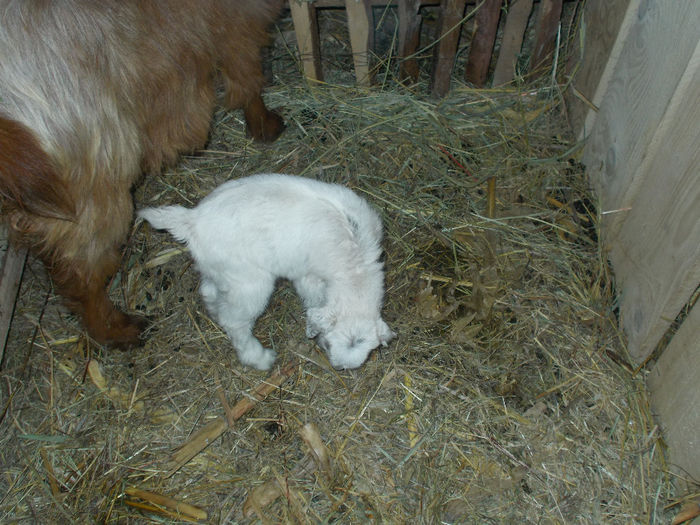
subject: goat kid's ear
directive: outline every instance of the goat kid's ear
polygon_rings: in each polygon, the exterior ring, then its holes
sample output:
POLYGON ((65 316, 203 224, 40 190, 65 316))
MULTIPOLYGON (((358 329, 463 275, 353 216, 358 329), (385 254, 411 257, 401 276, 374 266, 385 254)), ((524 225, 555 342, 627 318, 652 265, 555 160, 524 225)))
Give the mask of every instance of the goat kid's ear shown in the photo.
POLYGON ((335 315, 326 308, 309 308, 307 311, 307 321, 306 334, 308 338, 313 338, 322 333, 327 333, 335 325, 336 321, 335 315))
POLYGON ((377 330, 379 341, 382 346, 387 346, 388 342, 392 340, 396 335, 382 319, 380 319, 377 325, 377 330))

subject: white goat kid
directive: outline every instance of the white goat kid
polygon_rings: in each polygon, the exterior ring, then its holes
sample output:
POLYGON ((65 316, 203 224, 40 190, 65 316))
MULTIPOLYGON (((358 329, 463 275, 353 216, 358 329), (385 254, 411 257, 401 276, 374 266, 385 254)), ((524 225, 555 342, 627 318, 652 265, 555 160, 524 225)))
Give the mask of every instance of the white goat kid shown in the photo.
POLYGON ((356 368, 363 364, 372 350, 380 345, 385 346, 395 335, 381 317, 384 288, 383 266, 379 259, 381 252, 382 225, 379 216, 364 200, 347 188, 296 176, 277 174, 260 174, 227 182, 216 189, 191 210, 177 205, 143 209, 137 213, 155 228, 168 230, 176 239, 187 244, 202 276, 200 291, 207 307, 229 336, 241 363, 263 370, 271 368, 276 356, 273 350, 264 348, 252 334, 254 323, 266 307, 278 278, 289 279, 302 299, 307 313, 306 336, 315 338, 334 368, 356 368))

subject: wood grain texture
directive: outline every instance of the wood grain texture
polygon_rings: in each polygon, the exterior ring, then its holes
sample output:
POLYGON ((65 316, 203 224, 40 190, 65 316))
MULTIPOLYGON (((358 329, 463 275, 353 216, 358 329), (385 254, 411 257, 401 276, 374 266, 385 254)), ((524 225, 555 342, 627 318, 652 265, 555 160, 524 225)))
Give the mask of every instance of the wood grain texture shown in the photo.
MULTIPOLYGON (((695 34, 696 46, 658 124, 637 171, 638 187, 626 218, 610 247, 610 256, 621 292, 620 301, 622 325, 628 338, 630 355, 641 362, 650 354, 700 281, 700 35, 695 34)), ((695 334, 700 340, 700 323, 695 334)))
POLYGON ((290 0, 289 5, 293 23, 295 29, 296 37, 300 58, 302 62, 305 77, 313 80, 322 81, 323 77, 321 65, 320 50, 319 33, 317 21, 316 8, 311 4, 307 2, 301 2, 297 0, 290 0))
POLYGON ((587 0, 585 4, 581 24, 578 30, 576 42, 584 45, 577 45, 578 52, 572 54, 568 67, 573 78, 572 87, 566 92, 567 106, 571 125, 576 137, 580 140, 587 136, 595 121, 596 113, 585 100, 596 106, 600 105, 624 43, 637 11, 640 0, 618 0, 614 2, 607 0, 587 0))
POLYGON ((563 0, 541 0, 539 12, 536 27, 536 34, 534 48, 530 60, 530 72, 546 65, 551 64, 556 41, 556 37, 561 18, 563 4, 563 0))
POLYGON ((371 82, 369 67, 370 18, 370 4, 364 0, 346 0, 345 4, 347 13, 347 17, 354 64, 356 75, 356 81, 359 86, 369 86, 371 82))
MULTIPOLYGON (((659 0, 652 2, 642 2, 633 17, 634 23, 622 47, 621 53, 600 106, 596 121, 584 150, 583 161, 600 196, 602 211, 610 211, 630 207, 639 188, 641 162, 648 157, 647 150, 696 46, 700 21, 700 2, 693 0, 659 0)), ((603 233, 608 245, 613 244, 625 215, 621 212, 607 214, 603 233)))
POLYGON ((400 65, 399 76, 399 80, 414 83, 418 80, 419 72, 418 62, 412 55, 416 53, 420 44, 420 39, 421 17, 419 13, 421 0, 405 0, 398 3, 399 33, 399 45, 398 50, 399 56, 402 60, 400 65))
POLYGON ((433 62, 432 85, 431 90, 433 95, 439 97, 446 95, 449 90, 451 77, 455 62, 457 48, 460 36, 462 19, 465 10, 466 0, 443 0, 440 7, 439 30, 439 40, 434 53, 433 62))
POLYGON ((650 373, 647 382, 650 391, 652 412, 660 422, 665 441, 669 446, 671 464, 682 469, 694 479, 700 479, 700 413, 697 409, 700 404, 700 389, 698 385, 697 372, 700 368, 700 304, 699 302, 691 311, 665 351, 650 373))
POLYGON ((510 3, 505 24, 501 46, 495 68, 494 72, 493 85, 496 86, 512 81, 515 75, 515 68, 518 57, 520 53, 527 24, 533 5, 533 0, 516 0, 510 3))
POLYGON ((475 15, 475 29, 470 46, 468 60, 465 70, 465 81, 470 83, 477 87, 482 87, 486 85, 495 42, 501 12, 502 0, 485 0, 475 15))
POLYGON ((11 243, 4 254, 2 254, 2 260, 0 274, 0 363, 2 363, 9 330, 14 311, 15 304, 27 256, 27 251, 25 248, 15 249, 11 243))

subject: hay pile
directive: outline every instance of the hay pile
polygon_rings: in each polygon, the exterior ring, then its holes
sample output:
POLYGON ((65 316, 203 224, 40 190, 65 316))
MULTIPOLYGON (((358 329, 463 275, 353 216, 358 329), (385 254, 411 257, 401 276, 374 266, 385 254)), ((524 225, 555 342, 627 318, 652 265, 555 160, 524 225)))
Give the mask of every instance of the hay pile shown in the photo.
POLYGON ((137 206, 165 203, 193 204, 223 181, 258 172, 287 172, 348 185, 373 203, 385 220, 387 283, 385 318, 399 336, 356 371, 335 372, 319 349, 304 338, 304 311, 290 287, 282 282, 255 334, 279 353, 276 377, 239 366, 227 338, 208 316, 197 293, 198 277, 185 250, 164 233, 136 223, 112 290, 115 300, 154 319, 144 348, 126 353, 102 349, 86 339, 49 289, 42 268, 33 262, 25 277, 2 373, 0 439, 0 523, 134 523, 203 521, 211 523, 364 523, 370 521, 390 523, 617 523, 665 521, 671 491, 641 375, 631 370, 616 319, 611 276, 596 239, 597 211, 566 127, 558 91, 536 86, 495 90, 474 90, 458 85, 444 101, 428 100, 424 84, 410 90, 395 86, 368 91, 328 84, 309 88, 290 67, 290 57, 279 51, 274 62, 275 83, 266 95, 269 106, 282 108, 288 128, 275 145, 260 146, 246 139, 240 113, 217 112, 209 148, 160 177, 150 177, 136 191, 137 206), (488 217, 487 179, 495 177, 496 214, 488 217))

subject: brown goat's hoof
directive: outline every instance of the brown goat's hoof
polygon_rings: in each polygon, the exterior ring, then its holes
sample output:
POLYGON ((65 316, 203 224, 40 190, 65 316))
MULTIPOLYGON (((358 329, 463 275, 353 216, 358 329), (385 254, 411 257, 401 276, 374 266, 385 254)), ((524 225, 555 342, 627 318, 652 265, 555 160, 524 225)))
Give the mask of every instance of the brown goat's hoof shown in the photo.
POLYGON ((143 342, 142 335, 149 322, 146 318, 139 316, 126 314, 119 311, 115 310, 109 317, 104 324, 96 329, 93 327, 88 327, 88 332, 92 338, 101 344, 122 350, 128 350, 137 347, 142 346, 143 342))
POLYGON ((265 116, 263 121, 254 126, 248 125, 248 134, 255 140, 261 142, 270 143, 275 141, 279 137, 286 127, 282 117, 274 111, 268 111, 265 116))

